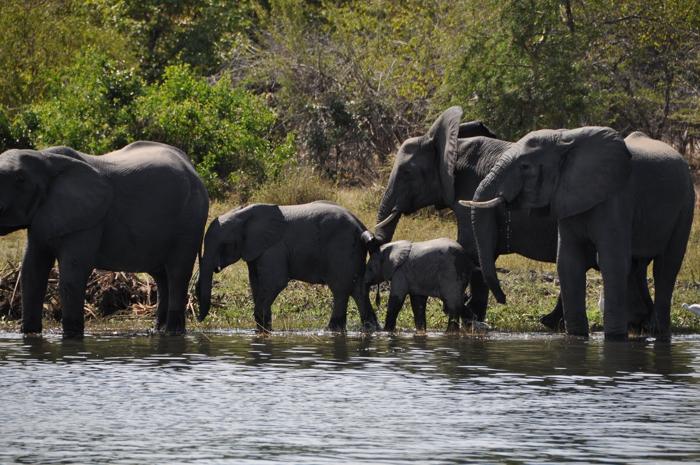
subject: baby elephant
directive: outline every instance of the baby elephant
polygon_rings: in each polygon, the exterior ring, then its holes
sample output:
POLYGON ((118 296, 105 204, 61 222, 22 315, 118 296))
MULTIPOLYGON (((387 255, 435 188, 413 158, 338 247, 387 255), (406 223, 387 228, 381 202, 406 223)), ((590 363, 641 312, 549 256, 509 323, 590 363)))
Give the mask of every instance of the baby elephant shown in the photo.
POLYGON ((462 247, 456 241, 445 238, 441 238, 422 242, 413 243, 403 240, 382 245, 378 252, 371 253, 365 273, 365 284, 370 285, 390 280, 391 284, 385 327, 385 331, 394 331, 398 314, 403 305, 406 295, 410 295, 416 329, 422 332, 426 327, 426 305, 427 297, 437 297, 442 300, 448 319, 448 332, 459 330, 459 319, 464 310, 464 292, 470 278, 474 265, 462 247))
POLYGON ((347 305, 350 295, 358 306, 365 329, 373 330, 378 329, 377 319, 369 301, 368 290, 362 279, 369 242, 376 241, 370 233, 363 235, 366 230, 363 224, 346 209, 330 202, 319 201, 301 205, 281 206, 269 204, 255 204, 233 210, 213 220, 208 228, 204 241, 205 250, 201 260, 198 293, 200 309, 199 320, 206 318, 210 306, 213 273, 241 259, 247 262, 254 305, 254 315, 258 330, 271 331, 271 305, 291 279, 317 284, 327 284, 333 294, 333 312, 328 326, 331 331, 345 330, 347 305))

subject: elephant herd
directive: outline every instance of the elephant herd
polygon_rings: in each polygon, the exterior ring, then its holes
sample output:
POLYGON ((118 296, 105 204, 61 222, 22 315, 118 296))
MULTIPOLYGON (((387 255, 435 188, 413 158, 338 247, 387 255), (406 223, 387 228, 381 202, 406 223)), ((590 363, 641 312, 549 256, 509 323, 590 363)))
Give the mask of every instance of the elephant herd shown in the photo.
POLYGON ((43 304, 50 268, 58 261, 64 337, 81 336, 84 330, 83 307, 87 278, 93 269, 150 273, 158 286, 157 328, 171 334, 184 332, 187 290, 196 257, 204 244, 197 289, 201 320, 210 310, 213 274, 241 259, 247 262, 257 329, 271 331, 271 304, 291 279, 328 285, 334 297, 329 330, 345 330, 347 302, 352 296, 366 330, 380 328, 369 298, 370 284, 392 281, 385 328, 392 331, 406 295, 410 297, 417 329, 424 329, 426 297, 441 297, 451 330, 468 321, 485 319, 489 289, 498 302, 506 302, 494 265, 498 255, 516 253, 539 261, 556 262, 561 288, 556 308, 541 321, 554 329, 562 325, 570 335, 588 335, 585 307, 586 270, 596 268, 603 276, 605 339, 625 339, 630 330, 645 330, 662 340, 670 339, 670 306, 673 289, 686 249, 695 207, 695 194, 688 163, 669 145, 637 132, 625 137, 605 127, 533 131, 516 142, 501 141, 481 122, 461 123, 462 108, 452 106, 440 116, 425 135, 408 139, 400 147, 378 211, 373 234, 348 210, 326 201, 288 206, 257 204, 235 209, 213 220, 204 234, 209 204, 208 193, 183 151, 156 142, 137 142, 102 156, 86 155, 65 146, 40 150, 10 150, 0 155, 0 236, 21 229, 28 229, 21 277, 23 333, 41 333, 43 304), (442 238, 419 243, 391 240, 400 217, 429 206, 452 209, 458 222, 457 241, 442 238), (647 269, 652 262, 655 296, 651 298, 647 282, 647 269))

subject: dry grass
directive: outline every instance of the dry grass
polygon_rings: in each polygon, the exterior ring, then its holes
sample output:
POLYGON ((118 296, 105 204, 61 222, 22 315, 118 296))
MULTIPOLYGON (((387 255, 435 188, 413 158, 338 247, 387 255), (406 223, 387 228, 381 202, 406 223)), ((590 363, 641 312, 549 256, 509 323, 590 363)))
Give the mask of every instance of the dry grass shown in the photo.
MULTIPOLYGON (((554 264, 537 262, 515 255, 500 257, 496 266, 505 271, 500 274, 508 299, 508 305, 500 305, 491 300, 487 320, 494 329, 504 331, 542 331, 546 329, 538 323, 538 317, 554 308, 558 291, 558 282, 554 264)), ((282 181, 268 185, 255 194, 254 200, 285 204, 301 203, 319 199, 332 200, 350 209, 369 227, 373 227, 378 204, 382 191, 380 186, 351 189, 335 189, 331 184, 319 180, 308 172, 299 171, 284 177, 282 181)), ((216 304, 206 321, 201 324, 190 318, 189 328, 231 328, 254 329, 253 307, 248 284, 247 268, 242 261, 217 274, 214 289, 216 304)), ((280 330, 315 330, 324 328, 329 319, 332 299, 330 291, 323 286, 294 282, 280 294, 273 307, 273 328, 280 330)), ((695 216, 695 221, 686 257, 677 283, 673 306, 672 321, 675 332, 700 332, 700 319, 680 308, 681 302, 700 302, 700 209, 695 216)), ((424 211, 420 214, 401 218, 394 239, 424 240, 437 237, 456 237, 456 225, 451 212, 424 211)), ((110 317, 93 319, 87 322, 88 329, 124 331, 149 329, 153 323, 150 317, 134 317, 132 311, 126 310, 110 317)), ((587 303, 589 318, 594 329, 600 328, 602 321, 597 305, 601 284, 600 273, 590 271, 588 282, 587 303)), ((16 233, 0 239, 0 261, 19 262, 24 245, 24 233, 16 233)), ((439 301, 430 298, 428 308, 428 324, 431 329, 440 329, 447 326, 439 301)), ((413 329, 412 314, 407 300, 398 322, 398 328, 413 329)), ((358 330, 361 326, 357 310, 352 302, 348 312, 348 330, 358 330)), ((211 206, 210 219, 236 206, 234 202, 216 202, 211 206)), ((388 293, 386 285, 382 289, 382 308, 377 312, 381 322, 384 318, 388 293)), ((6 320, 2 325, 7 329, 17 330, 18 322, 6 320)), ((57 328, 59 323, 46 319, 47 328, 57 328)))

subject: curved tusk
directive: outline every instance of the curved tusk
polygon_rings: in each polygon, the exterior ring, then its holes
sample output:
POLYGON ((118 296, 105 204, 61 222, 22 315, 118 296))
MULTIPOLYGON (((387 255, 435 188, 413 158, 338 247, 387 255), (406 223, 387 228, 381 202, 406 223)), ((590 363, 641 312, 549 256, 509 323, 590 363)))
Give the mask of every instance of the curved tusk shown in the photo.
POLYGON ((388 224, 392 221, 399 215, 399 211, 393 211, 389 216, 379 223, 375 225, 374 229, 375 231, 379 228, 382 228, 388 224))
POLYGON ((459 200, 459 203, 464 206, 474 208, 491 208, 495 207, 504 202, 504 198, 500 196, 493 199, 486 201, 473 201, 459 200))

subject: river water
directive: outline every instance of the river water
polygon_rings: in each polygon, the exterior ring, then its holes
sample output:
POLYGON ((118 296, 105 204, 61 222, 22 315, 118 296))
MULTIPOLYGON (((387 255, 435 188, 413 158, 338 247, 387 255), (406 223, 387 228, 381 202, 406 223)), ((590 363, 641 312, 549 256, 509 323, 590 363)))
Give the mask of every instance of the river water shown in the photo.
POLYGON ((700 461, 700 336, 677 336, 670 345, 647 342, 607 343, 595 338, 585 341, 545 335, 492 335, 486 338, 400 335, 381 335, 277 334, 263 338, 250 333, 200 333, 183 337, 139 336, 90 336, 81 341, 64 341, 57 337, 25 339, 15 334, 0 334, 0 463, 320 463, 655 463, 700 461))

